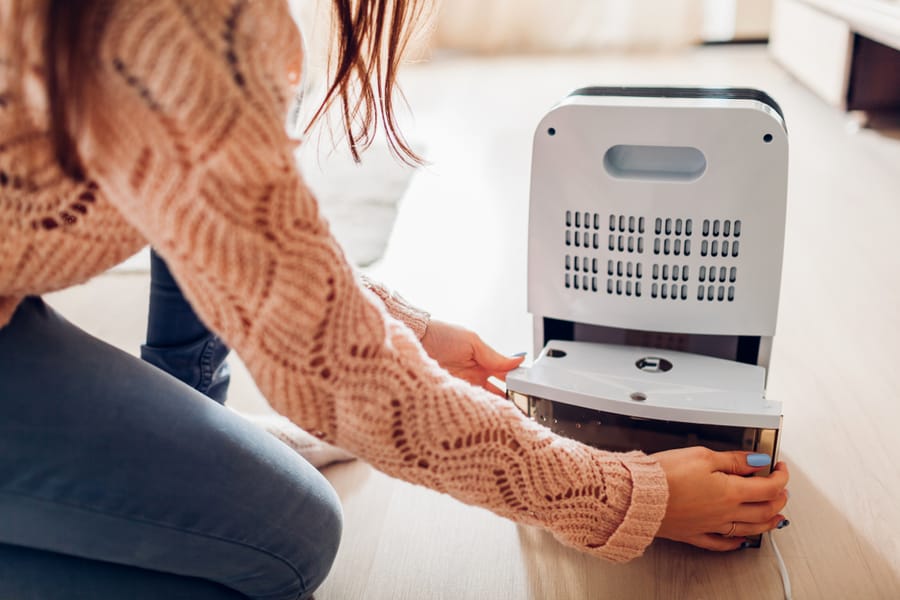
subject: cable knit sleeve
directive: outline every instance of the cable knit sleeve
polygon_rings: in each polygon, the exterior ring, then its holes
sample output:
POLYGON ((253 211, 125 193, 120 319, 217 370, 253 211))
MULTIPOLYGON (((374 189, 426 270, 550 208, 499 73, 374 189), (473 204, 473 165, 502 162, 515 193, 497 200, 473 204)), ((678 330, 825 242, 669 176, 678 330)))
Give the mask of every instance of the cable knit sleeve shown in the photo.
POLYGON ((565 544, 619 562, 640 555, 655 535, 665 511, 668 493, 664 473, 656 462, 641 453, 617 454, 599 451, 557 436, 522 415, 512 404, 448 375, 425 354, 411 330, 390 317, 381 301, 360 283, 334 240, 294 162, 293 143, 283 129, 289 91, 281 84, 300 51, 299 35, 282 2, 210 1, 192 14, 194 3, 161 0, 150 2, 116 2, 103 36, 89 127, 78 143, 89 168, 121 212, 162 253, 198 314, 241 355, 262 392, 277 410, 317 435, 354 453, 389 475, 429 487, 514 520, 546 528, 565 544))
POLYGON ((363 275, 359 278, 365 287, 379 297, 390 315, 406 324, 413 332, 417 339, 421 340, 425 334, 430 320, 430 314, 425 311, 414 306, 396 292, 389 290, 386 286, 363 275))

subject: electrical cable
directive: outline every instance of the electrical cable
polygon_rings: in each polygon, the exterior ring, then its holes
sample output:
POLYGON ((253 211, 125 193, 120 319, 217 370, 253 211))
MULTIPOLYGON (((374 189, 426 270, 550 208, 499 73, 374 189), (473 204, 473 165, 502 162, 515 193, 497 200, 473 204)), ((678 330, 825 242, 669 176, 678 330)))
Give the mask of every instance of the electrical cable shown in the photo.
POLYGON ((782 580, 784 591, 784 596, 785 600, 792 600, 792 593, 790 579, 782 556, 775 542, 774 537, 771 532, 767 534, 776 558, 779 572, 782 580))

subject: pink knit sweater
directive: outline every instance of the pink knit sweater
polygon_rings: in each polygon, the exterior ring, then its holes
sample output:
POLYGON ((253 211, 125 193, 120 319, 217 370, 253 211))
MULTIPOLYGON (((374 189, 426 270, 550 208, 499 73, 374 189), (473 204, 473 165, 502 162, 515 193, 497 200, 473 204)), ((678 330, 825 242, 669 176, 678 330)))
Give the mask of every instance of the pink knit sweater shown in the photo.
POLYGON ((519 522, 545 527, 564 543, 611 560, 624 561, 640 555, 658 530, 667 502, 666 478, 658 463, 640 453, 606 453, 557 436, 523 416, 512 404, 450 376, 426 355, 411 329, 389 315, 387 308, 423 333, 422 315, 377 287, 381 300, 356 279, 294 163, 294 146, 284 126, 291 91, 285 75, 301 54, 300 36, 283 0, 248 1, 122 0, 115 3, 100 44, 101 63, 86 85, 91 92, 90 120, 78 141, 90 178, 81 183, 65 178, 55 164, 46 134, 48 123, 41 48, 45 9, 43 0, 11 0, 0 4, 0 235, 0 326, 7 323, 21 297, 78 284, 114 265, 149 242, 160 251, 200 316, 242 356, 260 389, 274 407, 307 430, 354 453, 390 475, 443 492, 519 522))

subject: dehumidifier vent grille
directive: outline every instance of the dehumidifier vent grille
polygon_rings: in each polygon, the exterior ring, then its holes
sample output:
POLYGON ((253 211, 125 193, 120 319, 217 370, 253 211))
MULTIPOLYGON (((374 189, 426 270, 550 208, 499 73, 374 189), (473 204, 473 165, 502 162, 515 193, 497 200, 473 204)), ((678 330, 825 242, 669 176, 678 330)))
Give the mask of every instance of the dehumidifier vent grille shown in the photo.
POLYGON ((566 210, 565 221, 566 226, 565 235, 565 243, 567 247, 571 247, 596 250, 600 248, 601 242, 600 231, 600 213, 596 213, 566 210))
POLYGON ((738 258, 740 251, 740 238, 742 230, 742 220, 717 220, 704 219, 702 228, 701 257, 727 257, 738 258))
POLYGON ((607 260, 607 294, 612 295, 642 297, 643 264, 637 262, 607 260))
POLYGON ((698 274, 699 283, 697 295, 697 301, 731 302, 735 300, 737 276, 738 270, 736 266, 700 266, 698 274))
POLYGON ((690 267, 686 265, 682 266, 676 264, 672 265, 664 264, 654 264, 652 276, 654 280, 662 279, 664 281, 682 281, 687 282, 690 278, 690 267))
POLYGON ((698 286, 697 301, 723 302, 732 302, 735 298, 735 285, 726 286, 720 285, 705 285, 701 284, 698 286))
POLYGON ((692 251, 692 238, 694 231, 693 219, 672 217, 657 217, 654 222, 654 232, 653 251, 654 255, 675 256, 690 256, 692 251))
POLYGON ((644 254, 644 234, 646 230, 646 218, 632 215, 622 215, 610 214, 608 220, 609 233, 607 239, 607 250, 635 254, 644 254))
POLYGON ((569 289, 598 292, 598 282, 597 275, 600 269, 597 257, 581 256, 567 254, 565 257, 565 287, 569 289))
POLYGON ((729 264, 696 265, 701 258, 733 259, 739 256, 742 225, 741 220, 699 220, 683 217, 647 217, 615 213, 604 216, 597 212, 566 210, 565 215, 565 245, 564 288, 599 294, 605 289, 607 295, 640 298, 646 295, 655 300, 687 301, 694 299, 690 290, 697 284, 696 300, 702 302, 734 302, 736 294, 737 267, 729 264), (642 262, 645 236, 653 239, 653 254, 657 256, 681 256, 681 262, 642 262), (699 237, 700 256, 692 257, 692 237, 699 237), (644 282, 644 268, 650 281, 644 282))

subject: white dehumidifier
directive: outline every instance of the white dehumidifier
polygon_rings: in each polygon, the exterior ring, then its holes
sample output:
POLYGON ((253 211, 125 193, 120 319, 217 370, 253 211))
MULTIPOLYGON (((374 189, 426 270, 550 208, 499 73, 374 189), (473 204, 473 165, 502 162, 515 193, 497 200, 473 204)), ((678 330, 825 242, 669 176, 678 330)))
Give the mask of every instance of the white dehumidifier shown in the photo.
POLYGON ((524 412, 557 433, 606 450, 653 452, 699 444, 717 450, 739 449, 770 454, 776 460, 782 421, 782 403, 766 398, 766 375, 777 318, 785 225, 788 155, 787 133, 781 108, 765 92, 749 89, 645 88, 584 88, 573 93, 545 116, 534 137, 528 240, 528 308, 534 319, 535 362, 507 375, 508 396, 524 412))

